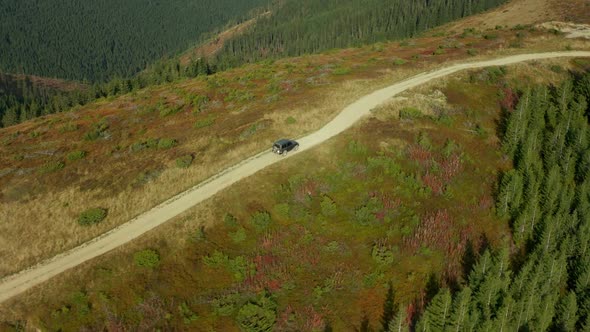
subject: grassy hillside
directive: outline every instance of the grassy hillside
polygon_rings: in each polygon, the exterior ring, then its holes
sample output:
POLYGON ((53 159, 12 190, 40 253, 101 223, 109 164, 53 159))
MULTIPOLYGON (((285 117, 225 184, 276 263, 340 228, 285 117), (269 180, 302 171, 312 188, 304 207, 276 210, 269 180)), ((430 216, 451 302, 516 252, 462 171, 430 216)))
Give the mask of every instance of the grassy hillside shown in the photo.
MULTIPOLYGON (((318 128, 348 103, 376 88, 454 59, 471 58, 477 48, 481 53, 519 42, 518 31, 495 31, 496 38, 485 38, 486 33, 478 32, 417 40, 410 45, 393 43, 340 51, 314 56, 258 64, 195 80, 188 80, 143 90, 114 99, 108 98, 73 111, 46 117, 2 130, 0 137, 0 199, 7 208, 0 211, 2 249, 8 259, 0 261, 0 275, 6 275, 96 236, 233 164, 266 148, 279 136, 296 137, 318 128), (97 226, 81 227, 76 220, 84 210, 96 207, 108 209, 108 217, 97 226), (186 157, 193 159, 189 168, 178 167, 175 160, 186 157), (27 234, 30 242, 19 241, 21 234, 27 234)), ((556 36, 537 31, 529 33, 529 38, 545 44, 553 38, 561 50, 564 46, 556 36)))
POLYGON ((189 1, 185 0, 157 1, 132 0, 128 1, 87 1, 73 0, 53 2, 26 0, 7 0, 0 2, 0 71, 79 80, 104 81, 116 76, 128 77, 146 68, 148 64, 167 55, 172 55, 187 48, 200 40, 201 36, 234 21, 245 18, 249 11, 267 4, 268 0, 212 0, 189 1))
MULTIPOLYGON (((375 117, 310 152, 293 157, 292 162, 279 164, 224 191, 217 197, 119 253, 98 260, 97 264, 65 279, 55 291, 62 294, 40 307, 32 302, 22 304, 31 325, 49 329, 192 329, 233 331, 244 330, 256 322, 287 331, 318 330, 352 330, 367 326, 377 330, 383 326, 382 317, 391 317, 388 302, 416 317, 441 285, 458 285, 466 282, 466 274, 486 248, 497 248, 511 240, 509 220, 496 217, 494 195, 498 169, 508 169, 511 163, 502 156, 496 131, 502 107, 511 108, 515 105, 507 86, 525 87, 536 69, 556 82, 567 76, 563 67, 555 63, 477 70, 451 79, 444 83, 410 92, 375 111, 375 117), (389 286, 395 295, 387 297, 389 286)), ((18 302, 11 305, 12 310, 21 310, 18 302)))
MULTIPOLYGON (((511 161, 501 150, 503 110, 512 110, 522 92, 534 84, 556 84, 568 78, 569 71, 588 70, 588 60, 555 60, 467 72, 409 92, 373 111, 374 116, 319 147, 262 171, 131 243, 60 276, 0 306, 0 330, 27 328, 74 330, 255 330, 252 326, 273 326, 280 330, 380 330, 397 314, 397 322, 417 321, 422 311, 429 307, 440 287, 442 300, 469 283, 468 273, 488 248, 500 248, 513 243, 514 220, 496 213, 499 173, 510 169, 511 161)), ((174 82, 107 97, 63 113, 41 117, 0 131, 0 278, 96 237, 179 192, 266 148, 278 137, 297 137, 318 129, 347 104, 372 91, 412 75, 458 61, 534 51, 590 49, 586 41, 564 40, 560 34, 529 26, 497 27, 483 31, 473 27, 437 31, 425 37, 254 64, 195 79, 173 78, 174 82)))

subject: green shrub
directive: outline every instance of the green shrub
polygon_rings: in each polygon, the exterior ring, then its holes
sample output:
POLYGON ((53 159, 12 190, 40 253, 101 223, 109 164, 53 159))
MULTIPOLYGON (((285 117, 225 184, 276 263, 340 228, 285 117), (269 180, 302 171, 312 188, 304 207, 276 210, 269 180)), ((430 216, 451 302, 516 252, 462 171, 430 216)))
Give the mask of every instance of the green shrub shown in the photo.
POLYGON ((104 119, 94 124, 91 130, 84 135, 84 139, 88 141, 93 141, 97 139, 102 135, 103 135, 105 131, 109 128, 108 124, 105 119, 104 119))
POLYGON ((160 263, 160 256, 158 252, 152 249, 146 249, 139 251, 134 254, 134 260, 137 266, 149 268, 153 268, 157 267, 160 263))
POLYGON ((420 132, 417 139, 417 143, 423 148, 427 150, 431 150, 433 146, 427 133, 423 132, 420 132))
POLYGON ((236 217, 229 213, 226 213, 223 218, 224 222, 225 225, 229 227, 234 227, 238 226, 238 221, 236 217))
POLYGON ((158 146, 157 144, 158 149, 169 149, 177 145, 178 143, 178 141, 174 139, 165 138, 158 140, 158 146))
POLYGON ((205 119, 197 120, 194 125, 195 129, 205 128, 210 126, 214 124, 215 120, 215 117, 211 116, 205 119))
POLYGON ((70 161, 74 161, 82 159, 86 156, 86 152, 84 151, 73 151, 67 155, 67 159, 70 161))
POLYGON ((477 55, 478 53, 476 49, 470 48, 472 49, 468 49, 467 52, 468 55, 473 56, 477 55))
POLYGON ((458 146, 453 140, 449 139, 447 139, 444 146, 442 150, 442 154, 447 158, 449 157, 458 150, 458 146))
POLYGON ((392 251, 392 250, 385 246, 377 244, 375 244, 372 249, 371 255, 374 260, 379 264, 386 265, 392 264, 394 261, 394 255, 392 251))
POLYGON ((440 48, 437 48, 433 53, 433 55, 441 55, 446 53, 444 49, 440 48))
POLYGON ((488 33, 490 34, 486 34, 482 37, 484 37, 484 39, 489 40, 493 40, 498 38, 498 35, 494 33, 488 33))
POLYGON ((285 120, 285 123, 289 125, 294 124, 297 122, 296 119, 290 116, 285 120))
POLYGON ((199 113, 203 111, 206 107, 209 102, 209 98, 206 96, 201 95, 197 95, 192 98, 192 99, 190 103, 194 108, 193 113, 199 113))
POLYGON ((165 117, 179 113, 182 109, 182 107, 180 106, 176 106, 171 108, 167 107, 162 107, 160 110, 160 114, 159 112, 160 117, 165 117))
POLYGON ((73 123, 66 123, 68 124, 64 124, 59 130, 60 133, 71 132, 78 130, 79 126, 77 124, 73 123))
POLYGON ((106 218, 107 214, 107 210, 102 208, 91 208, 81 213, 78 219, 78 223, 83 226, 88 226, 100 223, 102 221, 106 218))
POLYGON ((399 58, 398 58, 394 60, 393 63, 393 64, 398 66, 401 65, 405 64, 406 62, 406 60, 399 58))
POLYGON ((225 268, 232 272, 236 280, 241 282, 249 275, 255 272, 255 265, 242 256, 238 256, 232 259, 227 255, 220 251, 216 250, 212 253, 213 254, 203 257, 203 262, 204 264, 213 268, 225 268))
POLYGON ((333 200, 329 197, 328 196, 324 196, 320 204, 321 208, 321 213, 325 216, 327 217, 335 215, 337 212, 337 207, 333 200))
POLYGON ((220 316, 229 316, 233 314, 240 300, 240 296, 239 293, 232 293, 224 295, 219 297, 213 298, 212 305, 216 314, 220 316))
POLYGON ((353 154, 354 155, 364 155, 366 154, 368 150, 367 149, 363 144, 356 140, 353 140, 349 142, 348 149, 349 153, 353 154))
POLYGON ((355 222, 361 225, 365 226, 376 223, 378 221, 369 206, 362 206, 355 211, 355 222))
POLYGON ((186 302, 182 302, 178 307, 178 308, 180 315, 183 319, 184 324, 188 325, 197 320, 198 320, 198 315, 191 310, 188 306, 186 302))
POLYGON ((351 69, 346 67, 340 67, 335 69, 331 72, 335 75, 345 75, 350 73, 351 71, 351 69))
POLYGON ((50 161, 41 166, 39 170, 40 173, 43 174, 51 173, 62 169, 66 166, 65 165, 64 163, 60 161, 50 161))
POLYGON ((420 118, 424 115, 422 113, 419 109, 412 107, 407 107, 400 110, 399 114, 399 118, 402 119, 409 119, 420 118))
POLYGON ((234 243, 240 243, 247 239, 247 235, 245 229, 242 227, 241 227, 235 232, 233 232, 229 234, 230 237, 234 243))
POLYGON ((35 131, 33 131, 29 133, 29 136, 32 138, 36 138, 40 136, 41 136, 41 132, 35 131))
POLYGON ((267 212, 256 212, 256 213, 252 215, 251 220, 250 220, 253 225, 257 231, 262 231, 269 227, 271 223, 271 217, 269 213, 267 212))
POLYGON ((79 291, 73 294, 71 299, 73 306, 72 306, 75 310, 78 315, 81 316, 85 316, 91 313, 91 307, 90 307, 88 295, 85 292, 79 291))
POLYGON ((237 321, 242 329, 247 332, 255 332, 272 331, 276 320, 276 310, 277 306, 275 302, 264 293, 257 301, 247 303, 241 307, 236 317, 237 321))
POLYGON ((290 211, 290 207, 288 203, 278 203, 280 204, 276 204, 273 208, 273 211, 278 215, 284 218, 288 218, 289 216, 290 211))
POLYGON ((194 159, 195 158, 191 155, 186 155, 176 159, 176 163, 177 167, 182 168, 188 168, 192 163, 194 159))

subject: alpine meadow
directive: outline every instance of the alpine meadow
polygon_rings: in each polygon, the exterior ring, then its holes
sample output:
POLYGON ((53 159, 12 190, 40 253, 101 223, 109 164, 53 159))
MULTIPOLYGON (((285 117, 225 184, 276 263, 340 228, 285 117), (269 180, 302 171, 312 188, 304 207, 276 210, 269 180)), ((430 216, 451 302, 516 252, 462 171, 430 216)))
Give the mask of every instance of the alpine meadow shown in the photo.
POLYGON ((0 331, 192 331, 281 332, 310 331, 408 332, 510 331, 590 331, 590 2, 583 0, 159 0, 100 1, 6 0, 0 2, 0 331))

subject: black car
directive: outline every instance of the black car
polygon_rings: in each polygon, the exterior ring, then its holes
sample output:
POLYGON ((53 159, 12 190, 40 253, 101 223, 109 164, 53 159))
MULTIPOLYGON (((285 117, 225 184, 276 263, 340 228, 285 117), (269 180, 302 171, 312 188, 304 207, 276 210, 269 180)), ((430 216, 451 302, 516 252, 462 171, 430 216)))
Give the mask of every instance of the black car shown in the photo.
POLYGON ((273 152, 280 155, 286 156, 289 151, 294 150, 292 151, 297 151, 299 147, 299 143, 293 140, 287 139, 280 139, 273 144, 272 148, 272 152, 273 152))

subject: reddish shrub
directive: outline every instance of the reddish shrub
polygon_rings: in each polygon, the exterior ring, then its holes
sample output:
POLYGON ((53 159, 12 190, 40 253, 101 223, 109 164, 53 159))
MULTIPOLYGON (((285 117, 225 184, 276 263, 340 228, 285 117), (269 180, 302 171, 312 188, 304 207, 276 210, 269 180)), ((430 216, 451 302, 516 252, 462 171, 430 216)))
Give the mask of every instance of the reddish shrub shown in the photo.
POLYGON ((449 184, 453 177, 457 175, 458 173, 462 171, 462 165, 460 157, 455 154, 445 159, 440 163, 441 171, 441 176, 445 184, 449 184))
POLYGON ((451 218, 446 210, 439 210, 433 214, 429 215, 424 218, 419 226, 415 229, 413 234, 403 239, 403 244, 404 248, 414 255, 421 246, 425 246, 436 249, 449 251, 449 246, 452 246, 452 239, 455 233, 454 228, 451 222, 451 218))
POLYGON ((437 195, 441 195, 443 193, 444 189, 444 185, 442 179, 438 176, 427 172, 422 178, 423 183, 428 187, 430 188, 433 193, 437 195))
POLYGON ((428 168, 431 163, 431 158, 432 160, 433 155, 431 151, 425 149, 419 145, 411 145, 408 150, 409 157, 411 160, 416 161, 423 167, 428 168))
POLYGON ((504 88, 503 91, 503 97, 501 101, 500 100, 500 105, 504 110, 513 111, 517 104, 518 104, 519 98, 518 94, 511 89, 509 88, 504 88))

